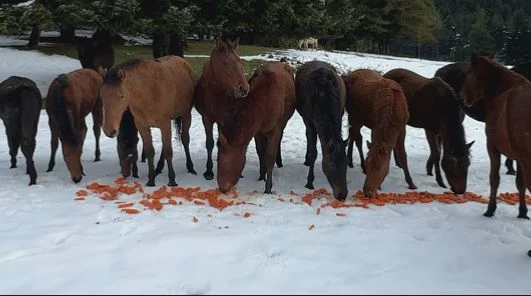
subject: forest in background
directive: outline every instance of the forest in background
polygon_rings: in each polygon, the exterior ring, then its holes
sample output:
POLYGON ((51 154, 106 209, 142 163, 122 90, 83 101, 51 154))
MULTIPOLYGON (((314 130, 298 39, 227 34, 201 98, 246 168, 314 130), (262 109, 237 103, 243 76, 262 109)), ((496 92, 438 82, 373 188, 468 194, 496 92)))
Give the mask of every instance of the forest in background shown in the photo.
POLYGON ((97 34, 115 42, 121 42, 114 37, 118 34, 140 35, 153 39, 153 56, 171 53, 182 55, 188 39, 209 39, 213 37, 240 37, 240 43, 277 47, 295 47, 298 39, 310 36, 318 37, 321 48, 414 57, 447 61, 465 61, 474 52, 480 54, 494 54, 507 64, 515 64, 531 60, 529 48, 531 41, 531 1, 525 0, 279 0, 275 1, 255 0, 36 0, 29 5, 16 5, 22 1, 0 1, 0 34, 15 35, 31 30, 28 47, 35 48, 38 44, 41 30, 57 30, 61 32, 60 40, 73 43, 75 29, 95 29, 97 34))

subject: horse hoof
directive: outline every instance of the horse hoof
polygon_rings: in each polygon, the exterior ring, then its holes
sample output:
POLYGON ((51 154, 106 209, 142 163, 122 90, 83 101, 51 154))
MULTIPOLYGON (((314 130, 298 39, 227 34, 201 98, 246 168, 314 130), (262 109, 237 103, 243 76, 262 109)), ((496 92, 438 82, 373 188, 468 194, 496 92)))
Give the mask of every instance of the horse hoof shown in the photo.
POLYGON ((314 188, 313 184, 306 184, 305 187, 306 188, 313 190, 314 188))
POLYGON ((529 250, 527 254, 528 254, 529 257, 531 257, 531 250, 529 250))
POLYGON ((158 170, 158 169, 154 171, 155 176, 157 176, 162 173, 162 170, 158 170))
POLYGON ((418 189, 417 186, 413 185, 411 185, 408 187, 410 190, 414 190, 418 189))
POLYGON ((46 172, 50 172, 54 170, 50 168, 48 168, 46 172))
POLYGON ((243 178, 245 177, 242 175, 240 175, 240 179, 243 178))
POLYGON ((178 186, 178 185, 175 181, 171 181, 169 182, 168 182, 167 186, 172 187, 178 186))
POLYGON ((137 174, 133 174, 133 178, 139 178, 139 175, 137 174))
POLYGON ((258 180, 256 181, 260 181, 265 180, 265 177, 260 176, 258 180))
POLYGON ((508 175, 516 175, 516 173, 517 172, 513 171, 510 170, 505 173, 508 175))
POLYGON ((530 219, 527 214, 528 213, 521 213, 516 217, 521 219, 525 219, 529 220, 530 219))
POLYGON ((351 169, 352 168, 354 167, 353 163, 349 163, 348 165, 351 169))
POLYGON ((102 160, 98 157, 96 158, 95 158, 94 162, 97 162, 102 160))
POLYGON ((489 217, 489 218, 494 216, 494 212, 488 211, 486 211, 483 215, 483 216, 488 217, 489 217))
POLYGON ((193 169, 188 169, 188 173, 189 173, 193 175, 197 175, 197 172, 193 169))
POLYGON ((265 189, 264 194, 272 194, 272 191, 270 190, 266 190, 265 189))
POLYGON ((12 164, 10 167, 10 169, 17 168, 17 165, 16 164, 12 164))
POLYGON ((155 186, 155 182, 153 181, 148 181, 146 184, 146 186, 150 187, 154 187, 155 186))
POLYGON ((310 166, 310 161, 305 161, 304 164, 306 166, 310 166))
POLYGON ((428 177, 429 176, 433 176, 433 173, 431 172, 427 172, 428 177))
POLYGON ((36 185, 36 181, 34 180, 30 181, 30 182, 28 186, 35 185, 36 185))
POLYGON ((208 172, 208 171, 203 174, 203 175, 206 180, 212 180, 214 177, 214 173, 212 172, 208 172))

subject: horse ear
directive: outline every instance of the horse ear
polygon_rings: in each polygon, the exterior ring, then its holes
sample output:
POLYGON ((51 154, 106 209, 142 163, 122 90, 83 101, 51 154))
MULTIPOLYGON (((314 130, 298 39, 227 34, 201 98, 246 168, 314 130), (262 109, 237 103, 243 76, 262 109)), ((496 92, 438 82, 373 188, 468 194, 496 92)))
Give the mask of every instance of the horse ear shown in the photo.
POLYGON ((103 66, 99 66, 97 69, 98 74, 103 78, 106 75, 107 69, 102 67, 103 66))
POLYGON ((467 150, 470 149, 475 142, 476 141, 473 141, 471 142, 467 144, 466 143, 467 150))
POLYGON ((225 42, 218 37, 216 39, 216 49, 219 51, 223 51, 226 47, 226 46, 225 42))
POLYGON ((119 69, 117 73, 118 78, 122 81, 124 81, 126 77, 126 75, 124 71, 122 70, 124 69, 119 69))
POLYGON ((368 149, 371 149, 371 142, 370 142, 367 140, 366 142, 368 149))
POLYGON ((491 59, 496 59, 497 53, 498 52, 495 52, 489 55, 490 60, 491 59))
POLYGON ((233 42, 232 44, 233 50, 236 50, 238 48, 239 44, 240 37, 237 37, 233 42))

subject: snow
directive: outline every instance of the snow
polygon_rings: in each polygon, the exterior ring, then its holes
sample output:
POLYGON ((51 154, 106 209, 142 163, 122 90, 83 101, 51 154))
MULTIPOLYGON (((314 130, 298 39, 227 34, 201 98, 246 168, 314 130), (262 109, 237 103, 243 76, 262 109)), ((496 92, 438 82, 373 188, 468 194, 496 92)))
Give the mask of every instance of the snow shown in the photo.
MULTIPOLYGON (((309 206, 290 194, 291 189, 300 194, 310 191, 304 188, 308 168, 303 165, 306 142, 303 123, 297 112, 288 123, 282 145, 284 168, 274 168, 273 190, 285 200, 295 199, 295 203, 279 201, 277 195, 252 194, 253 190, 264 191, 264 182, 257 182, 258 162, 253 141, 250 145, 243 177, 238 185, 239 198, 252 203, 219 210, 190 203, 132 215, 122 214, 115 204, 90 195, 85 201, 74 201, 75 192, 93 181, 109 184, 120 175, 115 140, 101 136, 102 162, 94 162, 94 140, 91 116, 87 117, 88 131, 82 158, 86 175, 79 185, 71 182, 59 147, 55 171, 46 174, 50 151, 50 132, 44 110, 41 115, 34 158, 38 174, 37 185, 29 187, 24 158, 19 151, 18 168, 9 169, 9 154, 5 138, 0 139, 0 264, 0 294, 21 293, 176 294, 300 294, 304 293, 379 294, 434 293, 438 294, 529 293, 531 289, 527 251, 531 246, 531 228, 529 222, 517 219, 517 207, 499 203, 495 218, 482 217, 486 205, 475 203, 447 205, 440 203, 340 209, 324 208, 318 216, 315 210, 324 199, 309 206), (337 212, 346 213, 345 217, 336 216, 337 212), (243 218, 245 212, 251 213, 251 217, 243 218)), ((362 66, 384 71, 400 66, 429 77, 446 63, 343 52, 285 50, 273 54, 272 61, 286 56, 292 64, 318 59, 333 63, 342 73, 362 66)), ((44 95, 54 76, 79 68, 79 61, 62 56, 0 48, 0 80, 16 74, 33 78, 44 95)), ((191 150, 197 176, 186 174, 183 147, 174 139, 174 164, 179 185, 186 187, 217 188, 216 180, 206 181, 202 176, 206 161, 205 137, 199 113, 193 111, 191 150)), ((468 190, 486 196, 488 192, 489 161, 487 157, 483 124, 468 118, 464 122, 468 141, 475 140, 468 180, 468 190)), ((424 174, 429 151, 423 130, 408 127, 406 141, 410 170, 418 191, 443 192, 447 190, 437 186, 434 177, 424 174)), ((384 192, 407 192, 402 170, 391 164, 391 170, 382 187, 384 192)), ((348 187, 350 195, 361 189, 364 179, 355 150, 355 167, 348 169, 348 187)), ((514 177, 505 175, 503 167, 499 192, 515 192, 514 177)), ((320 166, 320 147, 315 173, 315 188, 329 188, 320 166)), ((139 162, 140 183, 147 182, 147 166, 139 162)), ((166 169, 156 180, 158 186, 145 191, 151 191, 168 182, 166 169)), ((160 151, 160 132, 154 131, 155 151, 160 151)), ((137 201, 141 196, 137 194, 119 199, 137 201)), ((370 130, 362 129, 364 138, 368 138, 370 130)), ((0 135, 5 133, 4 125, 0 125, 0 135)), ((345 114, 344 135, 347 131, 345 114)))

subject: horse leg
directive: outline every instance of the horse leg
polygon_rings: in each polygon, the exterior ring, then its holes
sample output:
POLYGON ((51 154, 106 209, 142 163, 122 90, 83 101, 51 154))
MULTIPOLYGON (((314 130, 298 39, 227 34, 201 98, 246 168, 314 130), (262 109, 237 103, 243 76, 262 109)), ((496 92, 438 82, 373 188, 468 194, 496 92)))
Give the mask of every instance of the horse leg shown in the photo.
POLYGON ((141 157, 141 162, 146 162, 147 157, 145 151, 144 147, 142 150, 141 157))
MULTIPOLYGON (((79 153, 80 157, 81 157, 83 150, 84 144, 86 137, 87 131, 88 129, 86 123, 84 119, 82 119, 81 122, 81 131, 79 145, 78 149, 80 150, 79 153)), ((81 167, 81 171, 83 176, 85 176, 85 175, 81 161, 80 159, 81 167)))
POLYGON ((59 140, 54 128, 51 120, 49 120, 49 124, 51 132, 51 154, 48 167, 47 172, 51 172, 54 168, 55 164, 56 153, 58 148, 58 144, 59 140))
POLYGON ((399 163, 399 167, 402 168, 409 189, 414 190, 418 188, 414 185, 414 184, 408 168, 407 158, 407 154, 405 148, 405 139, 406 131, 407 130, 403 129, 398 136, 394 151, 396 158, 395 160, 399 163))
POLYGON ((283 136, 283 130, 280 137, 279 145, 278 146, 278 150, 276 158, 276 163, 279 168, 283 167, 283 164, 281 154, 281 144, 283 136))
POLYGON ((101 156, 100 147, 100 142, 101 128, 103 120, 103 111, 102 102, 101 98, 98 98, 95 105, 93 111, 92 109, 93 126, 93 130, 95 138, 96 145, 95 149, 95 162, 100 161, 100 154, 101 156))
POLYGON ((426 136, 430 149, 430 154, 426 164, 426 167, 427 175, 432 176, 433 176, 433 167, 434 163, 433 159, 435 157, 433 156, 434 152, 432 148, 433 147, 435 147, 436 143, 436 135, 433 133, 425 129, 425 132, 426 136))
POLYGON ((164 150, 162 148, 161 153, 159 159, 157 163, 157 165, 155 169, 155 174, 157 177, 160 173, 161 174, 165 164, 164 150))
POLYGON ((40 116, 41 98, 32 93, 33 94, 26 93, 24 97, 23 108, 20 122, 22 129, 22 139, 21 148, 26 160, 26 171, 30 177, 30 181, 29 185, 33 185, 36 184, 37 174, 35 167, 33 158, 36 146, 36 135, 40 116))
POLYGON ((133 178, 139 178, 138 172, 137 159, 135 159, 134 161, 133 159, 132 168, 132 174, 133 178))
POLYGON ((162 133, 162 152, 166 160, 168 169, 168 177, 169 181, 167 185, 170 186, 177 186, 177 183, 175 181, 175 173, 174 168, 172 162, 173 155, 172 142, 172 137, 171 120, 169 120, 163 123, 162 122, 160 129, 162 133))
POLYGON ((351 127, 349 127, 348 146, 347 153, 348 161, 348 165, 351 169, 352 168, 354 167, 353 162, 353 153, 354 135, 354 129, 351 125, 351 127))
POLYGON ((182 129, 181 140, 185 151, 186 157, 186 165, 188 173, 195 175, 197 175, 196 171, 194 169, 193 163, 190 154, 189 144, 190 142, 190 134, 189 132, 191 125, 192 118, 191 113, 186 113, 188 114, 183 115, 181 119, 182 123, 182 129))
POLYGON ((147 126, 142 126, 136 120, 135 123, 143 141, 143 145, 146 156, 148 163, 148 181, 145 186, 155 186, 155 181, 154 158, 154 149, 152 141, 151 129, 147 126))
POLYGON ((309 170, 307 178, 307 184, 304 186, 309 189, 314 189, 313 180, 314 182, 314 167, 317 156, 317 133, 313 123, 305 122, 306 126, 307 148, 307 154, 309 165, 309 170))
POLYGON ((494 140, 489 140, 487 136, 487 148, 490 161, 490 174, 489 178, 490 184, 490 190, 489 201, 487 209, 483 216, 492 217, 497 207, 496 203, 497 191, 499 185, 500 179, 499 173, 500 165, 500 153, 492 142, 494 140))
POLYGON ((20 145, 20 139, 19 141, 20 133, 20 129, 16 127, 16 125, 12 123, 7 123, 6 126, 6 132, 8 140, 10 159, 11 157, 11 164, 10 168, 16 168, 17 166, 17 159, 16 159, 20 145))
POLYGON ((526 197, 525 195, 526 191, 526 187, 524 179, 524 174, 528 172, 523 171, 522 166, 517 161, 517 169, 515 181, 519 194, 519 211, 518 218, 529 219, 528 214, 527 216, 528 211, 526 203, 526 197))
POLYGON ((266 170, 265 156, 266 146, 266 139, 264 135, 262 134, 258 134, 254 137, 256 149, 259 159, 259 177, 258 181, 263 180, 265 180, 266 170))
POLYGON ((203 175, 206 180, 212 180, 214 176, 213 169, 212 152, 214 147, 213 130, 213 122, 208 119, 204 116, 202 118, 206 136, 206 140, 207 156, 206 170, 203 175))
POLYGON ((359 153, 360 163, 362 170, 362 171, 365 175, 366 171, 365 166, 365 162, 363 150, 363 138, 360 131, 361 129, 361 125, 356 125, 350 128, 354 128, 354 132, 353 137, 357 148, 359 153))
POLYGON ((507 169, 507 170, 506 174, 511 175, 515 175, 516 173, 515 169, 514 171, 513 160, 509 158, 506 158, 505 165, 507 169))
POLYGON ((268 194, 272 194, 272 172, 275 165, 275 161, 277 156, 279 144, 282 133, 282 129, 277 127, 275 130, 267 135, 266 140, 265 162, 267 170, 267 175, 266 180, 265 189, 264 193, 268 194))
POLYGON ((430 149, 430 157, 432 161, 432 163, 435 169, 435 173, 436 181, 440 187, 447 188, 442 178, 440 167, 441 141, 438 139, 440 139, 437 135, 437 134, 431 131, 426 130, 426 134, 429 140, 430 136, 431 137, 435 140, 432 141, 428 140, 429 145, 430 149))

